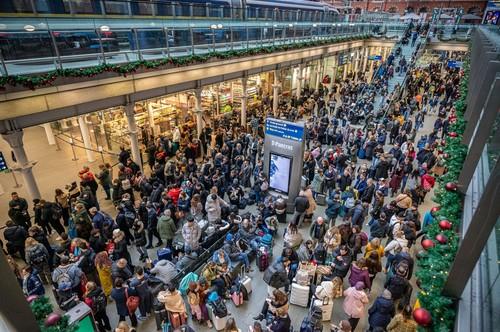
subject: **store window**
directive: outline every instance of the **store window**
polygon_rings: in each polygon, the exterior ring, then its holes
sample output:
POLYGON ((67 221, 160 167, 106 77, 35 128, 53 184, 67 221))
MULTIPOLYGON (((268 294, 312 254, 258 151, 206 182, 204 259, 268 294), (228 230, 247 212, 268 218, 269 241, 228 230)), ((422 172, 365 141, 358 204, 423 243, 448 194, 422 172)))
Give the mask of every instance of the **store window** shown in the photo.
MULTIPOLYGON (((53 33, 60 56, 66 56, 87 54, 100 53, 100 49, 99 38, 95 31, 54 31, 53 33)), ((110 39, 111 40, 104 40, 103 47, 106 52, 118 50, 117 42, 110 39)))
POLYGON ((51 57, 55 55, 51 38, 48 32, 20 32, 18 33, 5 33, 0 36, 0 49, 5 60, 14 60, 36 58, 51 57))

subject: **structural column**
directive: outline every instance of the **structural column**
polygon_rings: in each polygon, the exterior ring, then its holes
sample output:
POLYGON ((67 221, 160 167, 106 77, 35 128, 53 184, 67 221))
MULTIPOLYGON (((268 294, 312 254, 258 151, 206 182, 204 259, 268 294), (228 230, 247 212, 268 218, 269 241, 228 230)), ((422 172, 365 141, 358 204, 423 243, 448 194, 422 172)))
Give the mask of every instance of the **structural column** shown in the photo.
POLYGON ((354 64, 354 81, 356 82, 357 80, 359 68, 359 60, 360 50, 358 49, 356 49, 354 53, 355 53, 354 64))
POLYGON ((155 137, 158 135, 158 131, 154 122, 154 111, 152 103, 148 103, 147 105, 148 117, 148 121, 152 132, 155 137))
POLYGON ((332 69, 332 73, 331 86, 331 90, 332 90, 335 84, 337 73, 337 72, 338 54, 334 54, 332 64, 333 62, 332 69))
POLYGON ((298 73, 296 77, 296 97, 299 98, 301 97, 302 87, 302 81, 304 80, 303 73, 303 66, 301 63, 298 68, 298 73))
POLYGON ((369 47, 365 47, 362 53, 363 53, 363 60, 362 69, 363 73, 365 73, 367 69, 367 64, 369 53, 369 47))
POLYGON ((17 168, 13 168, 13 170, 19 171, 23 178, 24 183, 26 186, 28 193, 31 197, 33 199, 41 198, 40 192, 34 176, 32 170, 32 169, 36 162, 30 162, 26 154, 23 143, 23 130, 17 130, 13 131, 1 135, 4 139, 9 145, 12 150, 17 161, 17 168))
POLYGON ((201 106, 202 96, 202 88, 198 88, 194 90, 195 96, 195 112, 197 129, 197 133, 198 137, 200 136, 203 128, 203 111, 201 106))
POLYGON ((47 138, 49 146, 50 145, 55 145, 56 143, 54 134, 50 123, 46 123, 42 125, 45 131, 47 138))
POLYGON ((138 139, 138 134, 137 125, 135 119, 134 107, 134 103, 129 103, 124 106, 125 114, 127 119, 129 135, 131 146, 132 158, 135 163, 139 166, 142 172, 142 161, 141 156, 138 139))
POLYGON ((247 102, 248 98, 247 89, 247 77, 243 77, 241 80, 242 87, 241 106, 241 127, 242 125, 245 129, 246 128, 247 122, 247 102))
POLYGON ((274 76, 274 84, 272 85, 273 91, 273 113, 276 118, 278 116, 279 96, 279 91, 280 87, 281 87, 279 78, 279 74, 278 70, 274 70, 273 72, 274 76))
POLYGON ((316 93, 319 92, 320 83, 321 83, 323 69, 322 66, 323 63, 321 58, 317 61, 316 70, 316 76, 315 87, 315 91, 316 93))
MULTIPOLYGON (((368 80, 370 83, 373 75, 374 63, 374 62, 372 59, 370 62, 369 69, 368 80)), ((374 50, 372 47, 369 53, 370 56, 371 52, 372 54, 374 50)))
POLYGON ((87 157, 88 162, 90 162, 90 163, 95 161, 94 156, 94 154, 92 150, 91 140, 89 130, 84 115, 80 115, 82 116, 78 116, 78 122, 82 136, 87 157))

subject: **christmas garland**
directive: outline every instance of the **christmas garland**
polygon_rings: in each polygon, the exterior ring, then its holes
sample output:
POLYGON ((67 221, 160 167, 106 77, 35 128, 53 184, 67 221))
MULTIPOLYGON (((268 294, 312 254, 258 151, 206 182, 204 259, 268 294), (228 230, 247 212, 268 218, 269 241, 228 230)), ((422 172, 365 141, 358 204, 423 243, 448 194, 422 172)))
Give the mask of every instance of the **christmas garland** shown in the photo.
POLYGON ((445 161, 447 172, 437 179, 439 185, 435 192, 434 201, 439 205, 433 209, 435 222, 427 227, 427 239, 422 242, 424 250, 417 254, 419 270, 417 274, 417 284, 421 289, 417 297, 420 307, 417 314, 422 321, 416 321, 421 325, 420 331, 430 331, 447 332, 453 330, 456 312, 455 300, 442 294, 443 288, 448 276, 450 268, 455 258, 460 238, 458 232, 462 220, 463 202, 463 195, 457 191, 457 183, 467 152, 467 147, 461 143, 466 124, 464 117, 466 106, 467 87, 469 76, 469 58, 464 61, 463 74, 459 89, 460 97, 454 104, 456 115, 456 120, 451 121, 450 130, 442 151, 445 161))
POLYGON ((4 77, 0 77, 0 89, 4 89, 6 85, 15 86, 22 86, 29 89, 34 90, 38 88, 51 85, 57 78, 66 77, 91 78, 107 72, 111 72, 126 76, 134 73, 139 70, 147 70, 158 69, 168 65, 183 66, 199 63, 205 63, 211 59, 226 59, 265 54, 312 47, 355 40, 369 39, 370 34, 360 34, 356 35, 343 37, 334 37, 327 39, 283 45, 278 45, 267 47, 259 47, 250 49, 242 50, 217 51, 202 55, 193 55, 178 57, 171 57, 155 60, 144 60, 131 62, 123 64, 104 64, 90 67, 73 69, 59 69, 42 74, 36 75, 15 75, 4 77))
POLYGON ((77 324, 69 325, 68 320, 69 320, 68 316, 64 315, 62 316, 57 313, 53 312, 53 307, 48 297, 40 297, 33 295, 27 298, 28 302, 30 303, 31 309, 40 328, 40 332, 73 332, 77 331, 78 326, 77 324))

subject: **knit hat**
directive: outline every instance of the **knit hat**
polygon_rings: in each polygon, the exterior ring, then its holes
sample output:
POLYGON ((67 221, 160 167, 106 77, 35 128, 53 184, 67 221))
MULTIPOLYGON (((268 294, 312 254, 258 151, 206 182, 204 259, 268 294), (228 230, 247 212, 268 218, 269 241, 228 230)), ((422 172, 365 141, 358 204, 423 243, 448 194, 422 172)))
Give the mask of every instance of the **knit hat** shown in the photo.
POLYGON ((358 281, 357 283, 356 281, 355 288, 357 290, 363 290, 365 287, 365 285, 363 281, 358 281))
POLYGON ((385 289, 384 290, 382 294, 382 297, 386 299, 392 299, 392 294, 389 290, 385 289))

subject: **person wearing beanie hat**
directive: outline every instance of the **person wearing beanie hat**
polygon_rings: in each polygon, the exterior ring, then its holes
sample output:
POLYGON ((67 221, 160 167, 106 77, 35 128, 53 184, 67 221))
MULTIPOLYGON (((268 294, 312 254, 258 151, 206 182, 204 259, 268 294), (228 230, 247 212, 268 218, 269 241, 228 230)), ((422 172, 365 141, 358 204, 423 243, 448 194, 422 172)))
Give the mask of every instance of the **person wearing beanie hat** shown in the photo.
POLYGON ((355 330, 360 318, 364 317, 366 311, 365 308, 369 301, 368 297, 364 290, 366 286, 364 282, 359 281, 355 283, 354 287, 351 287, 344 291, 345 298, 343 304, 343 309, 347 316, 349 316, 349 323, 353 331, 355 330))
POLYGON ((395 315, 395 308, 391 293, 388 289, 384 289, 382 293, 375 301, 368 311, 369 315, 368 321, 370 326, 370 331, 378 327, 381 328, 386 329, 393 316, 395 315))

